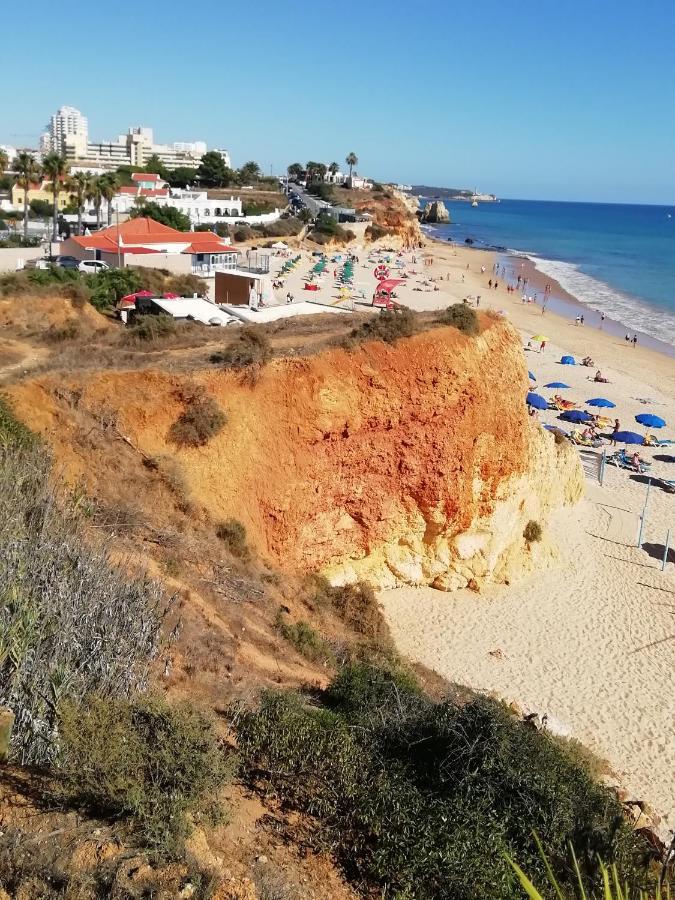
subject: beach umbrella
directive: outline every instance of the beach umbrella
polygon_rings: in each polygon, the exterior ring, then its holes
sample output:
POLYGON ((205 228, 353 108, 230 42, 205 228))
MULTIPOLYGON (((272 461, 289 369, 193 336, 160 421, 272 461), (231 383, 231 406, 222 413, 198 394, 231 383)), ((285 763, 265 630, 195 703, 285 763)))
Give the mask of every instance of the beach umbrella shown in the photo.
POLYGON ((535 381, 537 380, 536 376, 530 371, 528 371, 528 376, 530 380, 535 381))
POLYGON ((611 408, 615 408, 616 404, 609 400, 604 398, 593 398, 586 401, 587 405, 596 407, 611 408))
POLYGON ((570 386, 562 382, 552 382, 545 385, 545 388, 568 389, 570 386))
POLYGON ((566 355, 561 358, 561 364, 566 365, 575 365, 575 360, 573 356, 566 355))
POLYGON ((635 416, 635 420, 640 424, 652 428, 661 428, 666 425, 666 421, 660 417, 652 414, 644 413, 635 416))
POLYGON ((527 405, 531 406, 537 409, 543 410, 548 408, 548 403, 545 398, 538 394, 533 392, 528 392, 527 394, 526 401, 527 405))
POLYGON ((542 335, 535 335, 537 336, 532 336, 532 338, 530 339, 540 342, 545 341, 549 341, 549 337, 542 335))
POLYGON ((573 423, 584 423, 592 420, 592 416, 588 412, 581 410, 567 410, 561 414, 560 418, 573 423))
POLYGON ((612 440, 620 443, 633 444, 644 444, 644 437, 640 434, 630 431, 620 431, 612 433, 612 440))

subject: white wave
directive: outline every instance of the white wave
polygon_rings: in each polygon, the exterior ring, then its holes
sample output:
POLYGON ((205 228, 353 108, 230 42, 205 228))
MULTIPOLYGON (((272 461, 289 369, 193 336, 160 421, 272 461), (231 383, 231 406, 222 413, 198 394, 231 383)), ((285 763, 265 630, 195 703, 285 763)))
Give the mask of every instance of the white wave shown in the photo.
POLYGON ((604 312, 606 316, 627 326, 629 330, 638 330, 668 344, 675 345, 675 315, 665 310, 654 307, 580 271, 575 264, 542 258, 530 253, 528 255, 540 271, 557 281, 562 288, 581 302, 600 312, 604 312))

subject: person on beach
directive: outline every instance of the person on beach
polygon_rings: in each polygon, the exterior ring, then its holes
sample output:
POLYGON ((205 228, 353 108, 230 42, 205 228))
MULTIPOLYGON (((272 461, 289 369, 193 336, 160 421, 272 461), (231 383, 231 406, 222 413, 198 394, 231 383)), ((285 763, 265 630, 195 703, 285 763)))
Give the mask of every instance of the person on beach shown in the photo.
POLYGON ((494 289, 497 290, 499 285, 498 281, 495 281, 494 285, 494 289))
POLYGON ((479 295, 477 295, 476 300, 476 307, 478 308, 480 305, 481 296, 479 295))
POLYGON ((542 342, 541 340, 540 351, 538 352, 542 353, 544 352, 546 344, 546 342, 544 339, 542 342))
POLYGON ((625 340, 626 342, 630 342, 630 338, 628 334, 625 335, 625 340))
POLYGON ((615 421, 613 429, 612 434, 611 442, 612 446, 616 446, 617 443, 615 435, 620 431, 620 423, 617 417, 615 421))
POLYGON ((635 333, 632 340, 632 342, 634 350, 637 345, 637 340, 638 342, 637 336, 635 333))
POLYGON ((492 279, 489 279, 488 285, 491 290, 491 287, 492 289, 493 283, 492 279))
POLYGON ((601 313, 600 322, 600 329, 602 329, 605 318, 605 314, 603 313, 601 313))
POLYGON ((584 323, 584 317, 583 313, 580 317, 580 323, 583 327, 584 323))

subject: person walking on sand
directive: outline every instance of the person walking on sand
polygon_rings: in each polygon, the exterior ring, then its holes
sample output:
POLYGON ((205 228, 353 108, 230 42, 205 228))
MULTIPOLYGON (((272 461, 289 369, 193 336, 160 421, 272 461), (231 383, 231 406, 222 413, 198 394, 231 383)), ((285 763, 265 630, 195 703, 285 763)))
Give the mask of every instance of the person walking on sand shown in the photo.
POLYGON ((580 319, 580 323, 583 327, 584 323, 584 316, 583 314, 579 317, 580 319))
POLYGON ((542 353, 544 352, 546 344, 546 340, 542 340, 541 343, 539 352, 542 353))
POLYGON ((495 281, 494 285, 494 289, 497 290, 499 285, 498 281, 495 281))
POLYGON ((634 334, 632 341, 633 346, 634 350, 636 348, 638 339, 636 334, 634 334))
POLYGON ((491 287, 492 289, 493 283, 492 279, 489 279, 488 285, 491 290, 491 287))
POLYGON ((603 313, 601 313, 600 322, 600 329, 602 329, 603 328, 603 324, 605 320, 605 314, 603 313))

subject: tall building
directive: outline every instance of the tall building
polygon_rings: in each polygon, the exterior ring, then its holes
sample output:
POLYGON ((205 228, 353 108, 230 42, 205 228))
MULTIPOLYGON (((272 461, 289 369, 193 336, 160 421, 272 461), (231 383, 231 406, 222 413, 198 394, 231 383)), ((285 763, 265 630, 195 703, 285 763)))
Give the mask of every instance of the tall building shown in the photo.
POLYGON ((55 152, 66 155, 66 141, 79 155, 86 155, 88 139, 88 121, 77 108, 63 105, 51 118, 47 126, 47 131, 41 136, 40 148, 43 153, 50 152, 55 152))

